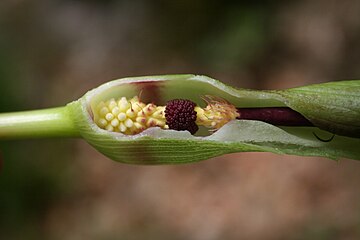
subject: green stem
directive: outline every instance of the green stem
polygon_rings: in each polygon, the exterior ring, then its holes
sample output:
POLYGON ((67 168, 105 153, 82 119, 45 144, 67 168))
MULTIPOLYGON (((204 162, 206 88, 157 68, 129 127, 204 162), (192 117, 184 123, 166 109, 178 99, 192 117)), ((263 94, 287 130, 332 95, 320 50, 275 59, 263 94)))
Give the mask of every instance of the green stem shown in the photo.
POLYGON ((57 108, 52 108, 48 109, 27 111, 10 113, 4 113, 0 114, 0 140, 5 139, 19 139, 30 138, 53 137, 76 137, 81 136, 77 130, 74 125, 69 113, 67 107, 59 107, 57 108))

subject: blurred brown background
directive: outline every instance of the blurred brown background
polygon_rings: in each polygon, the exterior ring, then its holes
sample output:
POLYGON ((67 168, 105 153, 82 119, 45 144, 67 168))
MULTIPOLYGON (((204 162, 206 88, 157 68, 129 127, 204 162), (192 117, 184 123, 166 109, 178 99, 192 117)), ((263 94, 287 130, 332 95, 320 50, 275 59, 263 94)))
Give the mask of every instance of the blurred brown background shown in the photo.
MULTIPOLYGON (((88 90, 109 80, 129 76, 178 73, 204 74, 238 87, 262 89, 283 88, 333 80, 360 78, 360 0, 246 1, 180 0, 166 1, 125 0, 121 1, 81 0, 1 0, 0 5, 0 112, 60 106, 76 99, 88 90)), ((173 166, 132 166, 114 162, 104 157, 83 141, 72 139, 11 141, 0 143, 2 167, 0 174, 0 239, 202 239, 360 239, 360 163, 352 160, 333 161, 321 158, 283 156, 265 153, 239 153, 216 158, 196 164, 173 166)))

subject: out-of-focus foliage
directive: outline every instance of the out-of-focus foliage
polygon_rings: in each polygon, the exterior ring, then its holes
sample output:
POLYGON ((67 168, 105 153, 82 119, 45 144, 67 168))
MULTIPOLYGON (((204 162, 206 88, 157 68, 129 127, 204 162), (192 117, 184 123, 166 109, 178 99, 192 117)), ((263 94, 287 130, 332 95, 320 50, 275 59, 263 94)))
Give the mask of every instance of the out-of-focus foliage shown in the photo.
MULTIPOLYGON (((221 80, 231 85, 252 88, 283 88, 340 79, 360 79, 360 28, 359 1, 322 0, 308 1, 164 1, 127 0, 122 1, 28 0, 0 1, 0 112, 30 109, 63 105, 79 97, 88 90, 108 80, 129 76, 180 73, 204 74, 221 80)), ((269 154, 253 153, 235 154, 187 166, 137 167, 115 163, 100 155, 82 141, 58 139, 50 140, 0 142, 2 168, 0 174, 0 239, 169 239, 360 239, 360 192, 358 187, 360 166, 358 162, 343 160, 338 164, 324 159, 285 157, 269 154)))

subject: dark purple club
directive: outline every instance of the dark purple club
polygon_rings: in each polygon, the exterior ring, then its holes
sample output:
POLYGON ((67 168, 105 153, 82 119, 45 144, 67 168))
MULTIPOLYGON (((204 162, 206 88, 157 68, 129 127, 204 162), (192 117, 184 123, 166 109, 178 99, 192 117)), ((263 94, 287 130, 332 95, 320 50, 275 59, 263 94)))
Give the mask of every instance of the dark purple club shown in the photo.
POLYGON ((257 120, 265 122, 273 125, 284 126, 314 126, 311 122, 299 113, 287 107, 266 107, 262 108, 237 108, 238 112, 241 115, 236 119, 253 120, 257 120))

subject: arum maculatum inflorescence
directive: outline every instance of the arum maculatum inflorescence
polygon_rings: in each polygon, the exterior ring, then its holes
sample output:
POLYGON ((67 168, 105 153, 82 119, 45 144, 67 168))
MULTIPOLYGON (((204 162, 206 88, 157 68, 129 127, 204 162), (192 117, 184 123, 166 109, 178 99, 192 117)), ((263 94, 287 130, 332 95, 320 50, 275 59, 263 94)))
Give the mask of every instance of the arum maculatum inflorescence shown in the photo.
POLYGON ((100 128, 113 132, 117 132, 129 135, 137 134, 151 127, 159 127, 165 129, 171 129, 179 131, 188 131, 192 134, 196 133, 200 126, 204 126, 214 132, 230 121, 237 119, 257 120, 267 122, 275 125, 290 126, 312 126, 312 123, 299 113, 287 107, 246 108, 237 108, 223 99, 207 96, 203 98, 208 105, 204 108, 199 107, 193 101, 186 99, 174 99, 167 102, 165 106, 157 106, 152 103, 148 104, 142 103, 137 95, 129 100, 125 97, 115 100, 113 98, 107 101, 101 101, 96 108, 96 111, 94 119, 96 123, 100 128))
POLYGON ((126 78, 106 83, 90 91, 78 100, 70 103, 64 107, 16 113, 0 114, 0 139, 40 137, 82 137, 99 151, 112 159, 125 163, 138 164, 167 164, 195 162, 228 153, 250 151, 264 151, 282 154, 290 154, 304 156, 320 156, 336 159, 342 157, 360 160, 360 81, 339 81, 282 90, 267 90, 263 91, 233 88, 213 79, 204 76, 188 75, 164 75, 126 78), (319 139, 332 139, 328 143, 319 139))
POLYGON ((137 134, 148 128, 155 127, 159 127, 165 129, 171 129, 179 131, 188 131, 192 134, 197 133, 199 126, 204 126, 213 130, 217 130, 228 122, 235 119, 240 115, 235 107, 229 103, 223 100, 215 100, 210 97, 204 97, 208 105, 204 108, 199 107, 193 101, 186 99, 174 99, 167 102, 165 106, 157 106, 153 103, 147 104, 141 102, 138 95, 128 100, 125 96, 117 100, 113 99, 105 101, 101 101, 96 108, 94 116, 95 123, 101 128, 113 132, 117 132, 129 135, 137 134))

